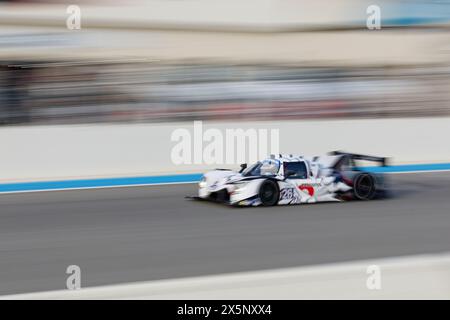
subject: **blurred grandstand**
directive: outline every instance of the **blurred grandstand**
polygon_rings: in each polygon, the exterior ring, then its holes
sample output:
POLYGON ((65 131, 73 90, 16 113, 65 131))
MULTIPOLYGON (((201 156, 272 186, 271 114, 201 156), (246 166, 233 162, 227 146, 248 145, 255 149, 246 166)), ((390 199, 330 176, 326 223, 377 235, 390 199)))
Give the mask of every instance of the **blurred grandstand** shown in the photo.
POLYGON ((115 122, 145 122, 211 120, 239 120, 435 116, 450 115, 450 45, 448 38, 450 15, 450 1, 391 1, 382 12, 383 30, 370 31, 365 28, 367 1, 344 0, 341 8, 336 3, 323 15, 318 8, 303 1, 273 1, 259 5, 241 5, 236 0, 223 5, 227 13, 238 12, 236 16, 222 14, 204 0, 180 2, 149 0, 123 4, 112 1, 99 2, 104 6, 93 6, 90 1, 82 1, 83 29, 78 31, 66 30, 66 7, 59 1, 1 1, 0 6, 0 123, 5 124, 37 124, 115 122), (220 23, 211 23, 215 15, 222 18, 220 23), (254 13, 250 21, 243 18, 254 13))

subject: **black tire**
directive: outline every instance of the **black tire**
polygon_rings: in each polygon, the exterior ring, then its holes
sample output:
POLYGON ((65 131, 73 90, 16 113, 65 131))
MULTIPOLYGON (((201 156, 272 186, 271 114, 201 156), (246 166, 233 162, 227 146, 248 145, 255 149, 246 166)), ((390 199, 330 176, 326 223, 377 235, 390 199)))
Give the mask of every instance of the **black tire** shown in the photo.
POLYGON ((275 181, 271 180, 265 180, 261 185, 259 191, 259 197, 263 206, 273 206, 277 204, 279 199, 279 189, 278 185, 275 181))
POLYGON ((361 200, 370 200, 374 198, 376 194, 375 178, 370 174, 368 173, 361 173, 357 175, 356 175, 354 179, 353 190, 354 195, 356 199, 361 200))

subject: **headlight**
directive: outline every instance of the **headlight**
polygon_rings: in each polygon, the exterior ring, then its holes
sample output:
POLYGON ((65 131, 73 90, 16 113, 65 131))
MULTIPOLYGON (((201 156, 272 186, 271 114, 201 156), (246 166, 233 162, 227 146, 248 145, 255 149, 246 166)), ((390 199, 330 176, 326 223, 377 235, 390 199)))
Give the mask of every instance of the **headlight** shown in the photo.
POLYGON ((203 176, 200 181, 199 183, 199 187, 201 188, 205 188, 207 185, 206 178, 203 176))

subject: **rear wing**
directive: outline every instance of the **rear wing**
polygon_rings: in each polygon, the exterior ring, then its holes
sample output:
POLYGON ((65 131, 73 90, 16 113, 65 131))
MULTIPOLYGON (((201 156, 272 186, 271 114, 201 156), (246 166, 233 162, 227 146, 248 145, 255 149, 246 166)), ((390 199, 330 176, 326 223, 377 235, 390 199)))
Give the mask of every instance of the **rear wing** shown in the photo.
POLYGON ((382 167, 387 166, 387 162, 388 158, 384 157, 379 157, 367 155, 351 153, 340 151, 333 151, 328 154, 330 155, 335 155, 335 156, 339 155, 346 156, 353 160, 362 160, 375 162, 381 164, 382 167))

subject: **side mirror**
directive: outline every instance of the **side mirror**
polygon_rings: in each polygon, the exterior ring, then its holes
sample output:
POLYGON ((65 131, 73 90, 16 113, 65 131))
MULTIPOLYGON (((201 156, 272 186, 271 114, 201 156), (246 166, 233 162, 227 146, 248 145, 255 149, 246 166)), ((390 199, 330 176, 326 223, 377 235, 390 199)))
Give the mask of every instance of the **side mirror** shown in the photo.
POLYGON ((291 170, 287 170, 284 175, 285 180, 286 179, 290 177, 291 176, 295 175, 296 173, 295 171, 291 170))
POLYGON ((239 172, 240 173, 244 171, 247 167, 247 165, 248 164, 244 163, 240 165, 240 169, 241 168, 239 172))

